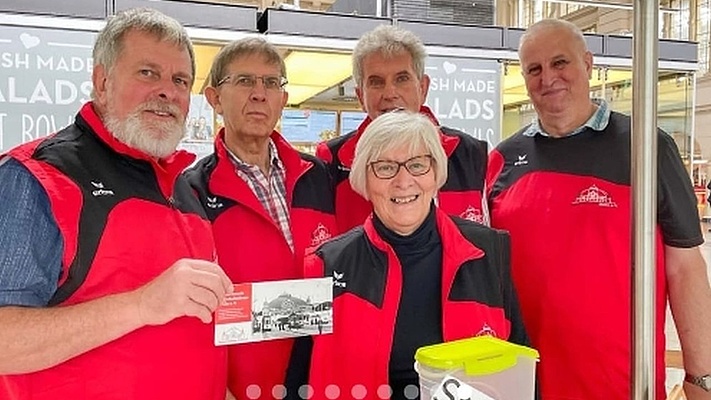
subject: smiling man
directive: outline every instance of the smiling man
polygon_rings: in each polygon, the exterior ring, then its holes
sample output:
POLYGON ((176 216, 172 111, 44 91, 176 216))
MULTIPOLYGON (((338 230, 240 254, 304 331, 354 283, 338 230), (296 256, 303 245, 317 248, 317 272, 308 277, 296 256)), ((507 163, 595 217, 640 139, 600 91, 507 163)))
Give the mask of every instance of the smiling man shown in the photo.
MULTIPOLYGON (((224 119, 224 128, 217 134, 214 154, 207 157, 186 173, 190 183, 198 194, 212 223, 220 262, 233 282, 240 283, 303 278, 303 254, 307 247, 317 245, 330 237, 335 230, 332 198, 327 170, 321 161, 312 156, 298 152, 274 129, 289 95, 284 88, 287 78, 284 62, 275 46, 260 38, 249 38, 229 43, 215 56, 210 74, 210 84, 205 91, 209 103, 224 119)), ((229 388, 238 399, 279 398, 286 376, 286 370, 293 343, 292 338, 232 346, 229 350, 229 388)))
POLYGON ((461 131, 441 126, 429 108, 424 105, 430 85, 430 78, 424 73, 426 52, 423 44, 413 33, 391 25, 382 25, 363 35, 355 47, 353 55, 353 75, 356 85, 356 93, 362 108, 368 115, 355 131, 319 144, 315 154, 327 162, 333 179, 337 223, 339 234, 363 223, 372 210, 372 204, 352 190, 348 179, 356 146, 366 127, 379 116, 390 111, 401 109, 424 114, 439 128, 440 138, 448 159, 449 177, 437 194, 436 201, 439 207, 448 214, 457 216, 480 223, 488 223, 488 215, 482 195, 486 170, 487 144, 461 131))
MULTIPOLYGON (((630 398, 631 334, 630 315, 632 266, 631 257, 630 117, 610 110, 605 100, 591 100, 589 82, 594 62, 580 30, 569 22, 558 20, 543 20, 531 26, 521 38, 519 56, 527 90, 539 118, 499 145, 490 157, 488 182, 492 227, 510 231, 512 248, 512 276, 519 296, 523 318, 533 345, 541 354, 539 370, 542 399, 575 400, 600 399, 625 400, 630 398)), ((698 247, 703 240, 692 186, 673 139, 660 130, 658 136, 657 236, 656 381, 656 399, 664 399, 664 328, 666 304, 668 299, 677 326, 687 372, 686 394, 688 399, 710 399, 711 386, 699 387, 711 380, 711 297, 705 263, 698 247)))
POLYGON ((185 30, 173 19, 151 9, 131 9, 112 16, 98 36, 93 52, 92 101, 82 107, 73 124, 53 135, 19 146, 0 158, 0 341, 0 399, 136 399, 181 398, 223 400, 226 392, 226 350, 213 346, 212 312, 232 288, 228 278, 214 262, 216 252, 207 216, 180 172, 194 160, 194 156, 175 149, 183 134, 195 69, 193 48, 185 30))

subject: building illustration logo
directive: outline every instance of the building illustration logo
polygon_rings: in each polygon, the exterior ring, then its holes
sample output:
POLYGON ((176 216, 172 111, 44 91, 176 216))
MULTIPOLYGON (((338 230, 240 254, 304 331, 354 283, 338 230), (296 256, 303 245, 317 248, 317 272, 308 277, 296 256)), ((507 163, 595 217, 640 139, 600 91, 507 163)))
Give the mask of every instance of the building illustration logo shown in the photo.
POLYGON ((593 185, 588 188, 582 191, 573 202, 572 205, 589 204, 596 204, 601 207, 617 208, 617 204, 613 200, 609 194, 605 191, 599 188, 595 185, 593 185))
POLYGON ((312 238, 311 245, 313 246, 317 246, 324 242, 332 237, 331 233, 326 227, 319 223, 317 227, 312 234, 312 238))
POLYGON ((471 205, 469 205, 466 210, 462 213, 460 215, 461 218, 474 222, 482 224, 485 224, 485 220, 482 211, 478 209, 471 205))

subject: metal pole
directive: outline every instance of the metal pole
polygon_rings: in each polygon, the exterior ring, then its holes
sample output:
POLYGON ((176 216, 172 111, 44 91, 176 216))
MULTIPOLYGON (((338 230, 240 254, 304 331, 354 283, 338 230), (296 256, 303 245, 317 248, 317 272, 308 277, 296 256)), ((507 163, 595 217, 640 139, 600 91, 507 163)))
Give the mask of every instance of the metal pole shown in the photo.
POLYGON ((698 4, 697 0, 689 0, 689 24, 688 41, 697 41, 698 29, 698 4))
POLYGON ((631 169, 633 225, 633 268, 634 274, 632 282, 633 293, 632 326, 632 354, 633 379, 631 383, 634 400, 655 400, 655 269, 656 184, 657 180, 656 158, 657 152, 657 133, 656 128, 657 114, 658 24, 659 0, 634 0, 633 104, 632 109, 632 162, 631 169))
MULTIPOLYGON (((690 177, 692 178, 692 182, 695 182, 693 174, 694 172, 695 146, 695 122, 696 100, 696 73, 690 73, 692 74, 687 74, 684 83, 688 88, 690 87, 691 91, 690 98, 691 96, 690 118, 690 134, 689 157, 689 167, 690 177)), ((705 186, 705 183, 702 183, 699 174, 699 182, 705 186)))

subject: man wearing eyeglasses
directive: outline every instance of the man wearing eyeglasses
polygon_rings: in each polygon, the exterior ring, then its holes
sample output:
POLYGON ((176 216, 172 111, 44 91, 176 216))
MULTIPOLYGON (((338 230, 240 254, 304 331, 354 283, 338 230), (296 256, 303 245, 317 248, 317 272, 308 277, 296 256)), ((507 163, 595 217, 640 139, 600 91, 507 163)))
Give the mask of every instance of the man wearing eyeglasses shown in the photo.
MULTIPOLYGON (((228 44, 215 56, 210 74, 210 85, 204 90, 209 103, 224 120, 224 126, 216 136, 214 152, 185 173, 212 222, 219 260, 232 282, 238 283, 303 278, 303 253, 307 247, 317 245, 329 238, 335 230, 334 211, 328 173, 323 163, 315 157, 298 152, 274 129, 289 96, 284 89, 287 82, 284 61, 274 46, 260 38, 247 38, 228 44)), ((238 399, 283 398, 286 369, 293 343, 292 338, 233 346, 229 350, 229 389, 238 399)))
POLYGON ((339 234, 363 223, 372 210, 371 204, 352 189, 348 179, 354 158, 355 148, 366 127, 381 114, 402 109, 425 114, 439 128, 440 138, 448 160, 449 177, 437 194, 436 201, 439 207, 448 214, 481 223, 488 223, 488 213, 482 196, 486 172, 487 144, 463 132, 439 125, 437 119, 425 103, 429 87, 430 79, 424 72, 426 52, 423 44, 413 33, 394 26, 382 25, 362 36, 354 49, 353 58, 353 75, 356 85, 356 93, 362 108, 368 115, 355 131, 319 144, 315 154, 328 163, 334 184, 336 216, 339 234))

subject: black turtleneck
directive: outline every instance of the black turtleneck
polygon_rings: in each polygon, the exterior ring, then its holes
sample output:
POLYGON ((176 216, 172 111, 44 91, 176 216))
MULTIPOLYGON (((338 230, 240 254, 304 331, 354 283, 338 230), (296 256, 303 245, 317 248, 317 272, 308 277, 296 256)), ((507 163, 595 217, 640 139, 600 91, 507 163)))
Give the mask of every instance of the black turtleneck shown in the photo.
POLYGON ((391 246, 400 262, 403 277, 402 290, 395 326, 389 366, 389 382, 393 391, 392 400, 405 399, 404 390, 407 385, 418 385, 418 378, 413 366, 415 352, 420 346, 443 342, 442 329, 441 292, 442 270, 442 245, 435 219, 434 205, 432 205, 429 213, 421 226, 408 236, 402 236, 388 229, 375 214, 373 220, 376 232, 391 246))

